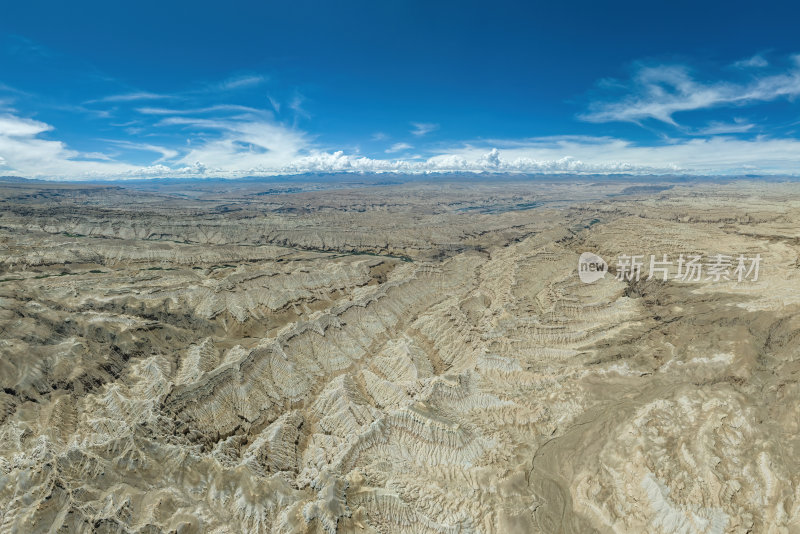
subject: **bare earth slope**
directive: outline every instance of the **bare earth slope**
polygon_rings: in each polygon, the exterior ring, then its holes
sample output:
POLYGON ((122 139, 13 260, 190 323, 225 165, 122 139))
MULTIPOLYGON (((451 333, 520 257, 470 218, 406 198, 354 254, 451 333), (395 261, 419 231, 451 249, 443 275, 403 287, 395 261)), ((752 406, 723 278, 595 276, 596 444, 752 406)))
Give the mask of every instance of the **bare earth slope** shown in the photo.
POLYGON ((0 532, 295 532, 787 533, 800 531, 800 188, 797 183, 674 183, 664 187, 607 180, 352 184, 342 187, 207 184, 186 194, 172 188, 0 183, 0 532), (758 280, 676 280, 674 265, 667 280, 615 278, 615 258, 630 255, 742 255, 762 257, 758 280), (588 250, 608 260, 612 272, 591 285, 578 278, 578 256, 588 250))

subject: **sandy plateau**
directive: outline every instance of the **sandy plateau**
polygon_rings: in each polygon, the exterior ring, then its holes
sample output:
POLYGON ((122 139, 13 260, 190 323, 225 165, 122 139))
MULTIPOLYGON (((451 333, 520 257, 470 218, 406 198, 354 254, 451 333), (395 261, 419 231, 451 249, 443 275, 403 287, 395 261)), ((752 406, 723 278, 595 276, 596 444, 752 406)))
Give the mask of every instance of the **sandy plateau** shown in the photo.
POLYGON ((0 532, 354 533, 794 533, 800 526, 800 183, 677 180, 657 186, 628 179, 497 179, 486 180, 283 183, 226 183, 97 185, 9 182, 0 184, 0 532), (761 256, 759 280, 705 280, 617 279, 613 260, 623 254, 761 256), (607 259, 612 272, 592 285, 578 279, 578 256, 586 250, 607 259))

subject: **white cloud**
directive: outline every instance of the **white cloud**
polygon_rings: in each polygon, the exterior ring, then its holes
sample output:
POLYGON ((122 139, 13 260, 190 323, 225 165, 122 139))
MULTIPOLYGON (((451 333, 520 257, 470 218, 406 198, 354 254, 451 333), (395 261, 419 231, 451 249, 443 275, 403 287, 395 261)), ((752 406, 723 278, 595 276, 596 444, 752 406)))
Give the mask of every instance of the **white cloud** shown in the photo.
POLYGON ((138 143, 122 140, 106 140, 107 142, 120 147, 134 150, 150 152, 161 154, 161 157, 153 163, 158 163, 162 161, 173 159, 179 155, 178 151, 173 149, 157 145, 142 143, 138 143))
MULTIPOLYGON (((189 109, 143 108, 137 121, 117 124, 120 129, 144 123, 147 114, 156 116, 157 123, 146 125, 153 139, 181 139, 176 142, 103 139, 112 150, 79 153, 58 139, 53 125, 21 116, 10 110, 0 116, 0 163, 4 173, 12 172, 23 176, 71 179, 177 176, 209 176, 228 177, 316 172, 387 172, 420 173, 472 172, 495 173, 539 173, 738 174, 743 173, 796 174, 800 168, 800 140, 763 137, 742 139, 726 134, 752 132, 755 126, 741 117, 729 122, 710 122, 704 128, 679 130, 690 135, 682 139, 667 139, 657 146, 646 146, 622 139, 607 137, 569 136, 485 140, 439 145, 434 149, 417 148, 413 155, 403 152, 415 148, 404 142, 395 143, 385 150, 386 157, 368 157, 335 149, 321 150, 313 137, 298 128, 276 121, 271 111, 226 104, 189 109), (152 160, 142 166, 121 161, 119 153, 129 150, 152 153, 152 160), (230 111, 221 118, 210 113, 230 111)), ((752 84, 749 92, 766 91, 765 84, 774 89, 780 85, 761 78, 752 84)), ((419 123, 415 128, 428 134, 435 125, 419 123)), ((683 72, 674 75, 680 80, 683 72)))
POLYGON ((635 123, 648 119, 654 119, 677 126, 673 117, 676 113, 725 106, 737 106, 800 96, 800 59, 794 56, 791 68, 782 73, 762 76, 745 83, 723 81, 708 83, 700 82, 694 79, 685 66, 661 66, 641 68, 634 77, 629 87, 630 93, 620 101, 596 102, 591 105, 589 112, 579 116, 583 120, 594 122, 626 121, 635 123))
POLYGON ((305 97, 299 93, 295 93, 295 94, 289 104, 289 108, 295 112, 296 116, 308 119, 312 116, 303 108, 303 104, 305 100, 305 97))
POLYGON ((213 119, 182 117, 170 117, 161 121, 159 125, 184 126, 191 129, 211 130, 219 132, 219 136, 202 140, 198 143, 192 142, 190 149, 177 163, 189 165, 200 162, 208 168, 209 172, 230 173, 270 173, 288 164, 309 148, 310 143, 304 132, 271 121, 259 116, 244 116, 235 118, 213 119))
POLYGON ((415 128, 409 132, 413 134, 413 135, 418 136, 423 136, 429 133, 438 129, 440 125, 433 123, 412 123, 412 125, 415 128))
POLYGON ((116 176, 139 172, 138 166, 112 161, 109 156, 99 153, 83 153, 67 148, 64 142, 44 139, 39 136, 54 129, 51 125, 38 121, 7 114, 0 117, 0 157, 5 163, 5 167, 16 173, 29 177, 70 177, 75 178, 116 176))
POLYGON ((0 135, 7 137, 33 137, 45 132, 53 129, 53 127, 42 122, 30 119, 20 118, 9 114, 0 116, 0 135))
POLYGON ((767 60, 762 56, 757 54, 752 57, 735 62, 732 66, 739 68, 760 68, 767 67, 769 64, 767 60))
POLYGON ((228 78, 220 82, 203 84, 192 90, 174 94, 169 94, 157 93, 146 91, 135 91, 126 93, 111 95, 86 101, 85 104, 100 103, 126 103, 151 100, 166 100, 185 99, 193 95, 195 96, 210 93, 216 93, 220 91, 232 91, 257 86, 267 81, 266 77, 259 75, 243 75, 228 78))
POLYGON ((762 138, 747 140, 726 136, 682 140, 670 140, 665 144, 654 146, 642 146, 625 140, 607 137, 567 137, 541 138, 512 142, 494 141, 498 146, 508 146, 497 151, 487 152, 485 147, 467 145, 459 150, 451 150, 449 155, 471 162, 473 168, 514 172, 570 172, 593 173, 622 172, 639 173, 734 174, 746 172, 761 172, 767 174, 796 174, 800 165, 800 140, 762 138))
POLYGON ((17 96, 33 96, 29 93, 21 90, 1 82, 0 83, 0 91, 9 93, 13 94, 17 96))
POLYGON ((200 114, 220 112, 231 111, 253 113, 269 113, 258 109, 246 106, 227 104, 216 105, 199 108, 194 108, 178 109, 155 107, 145 107, 137 108, 136 111, 142 114, 155 115, 183 115, 200 114))
POLYGON ((734 119, 734 123, 727 123, 716 121, 712 121, 705 127, 689 133, 693 135, 702 135, 707 136, 711 135, 734 134, 745 133, 751 131, 756 125, 749 123, 742 119, 734 119))
POLYGON ((280 113, 281 106, 280 102, 273 97, 268 95, 267 97, 270 103, 270 104, 276 113, 280 113))
POLYGON ((637 169, 630 165, 617 163, 605 164, 589 164, 571 157, 564 157, 554 160, 538 160, 527 158, 504 159, 499 150, 493 149, 473 157, 459 154, 442 154, 421 160, 386 160, 349 156, 340 151, 333 153, 317 153, 297 159, 282 169, 279 173, 348 172, 388 172, 411 173, 450 173, 454 172, 503 173, 589 173, 630 172, 645 169, 637 169))
POLYGON ((317 152, 297 159, 282 169, 280 173, 327 172, 392 172, 415 173, 475 172, 495 173, 559 173, 597 174, 620 173, 643 174, 740 174, 744 173, 795 174, 800 166, 800 140, 761 138, 749 141, 726 137, 677 141, 658 146, 639 146, 624 140, 606 137, 589 137, 567 136, 528 139, 524 140, 492 141, 503 148, 466 144, 448 149, 422 160, 392 160, 350 156, 340 151, 332 153, 317 152))
POLYGON ((52 125, 8 114, 0 117, 0 161, 4 162, 3 171, 27 176, 69 179, 179 176, 194 177, 209 176, 228 177, 316 172, 385 172, 418 173, 474 172, 491 173, 525 173, 740 174, 744 173, 795 174, 800 167, 800 140, 759 137, 747 140, 729 136, 669 140, 659 146, 644 146, 612 137, 567 136, 466 142, 430 152, 424 157, 392 159, 370 158, 337 151, 327 152, 316 149, 306 133, 257 116, 218 119, 178 116, 164 118, 159 124, 186 128, 190 133, 204 131, 204 135, 191 137, 191 144, 174 148, 145 143, 111 140, 110 144, 124 148, 152 152, 160 156, 148 165, 134 165, 118 161, 104 153, 81 153, 70 149, 62 142, 42 138, 41 134, 53 131, 52 125))
POLYGON ((260 75, 243 75, 229 78, 223 81, 216 86, 217 89, 222 90, 235 90, 259 85, 265 82, 266 78, 260 75))
POLYGON ((408 150, 414 147, 408 143, 400 142, 392 145, 392 146, 385 150, 385 153, 393 153, 408 150))
POLYGON ((110 102, 128 102, 144 100, 168 99, 170 95, 166 95, 148 92, 133 92, 131 93, 120 94, 107 96, 102 98, 88 101, 85 103, 110 102))

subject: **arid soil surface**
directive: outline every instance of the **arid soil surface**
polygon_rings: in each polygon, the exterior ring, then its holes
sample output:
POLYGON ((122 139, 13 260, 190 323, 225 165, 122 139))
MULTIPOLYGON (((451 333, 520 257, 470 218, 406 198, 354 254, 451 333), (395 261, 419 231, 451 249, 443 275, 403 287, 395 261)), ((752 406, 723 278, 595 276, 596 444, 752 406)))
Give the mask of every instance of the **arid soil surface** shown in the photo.
POLYGON ((800 183, 792 182, 559 178, 318 183, 64 184, 25 182, 0 183, 0 532, 421 533, 800 533, 800 183), (707 269, 696 281, 681 277, 679 258, 731 256, 733 265, 717 279, 707 269), (589 251, 607 260, 609 273, 592 284, 579 280, 578 257, 589 251), (622 267, 619 258, 640 255, 646 263, 638 280, 622 267), (648 277, 650 256, 674 260, 663 275, 648 277), (735 273, 739 258, 760 258, 759 273, 735 273))

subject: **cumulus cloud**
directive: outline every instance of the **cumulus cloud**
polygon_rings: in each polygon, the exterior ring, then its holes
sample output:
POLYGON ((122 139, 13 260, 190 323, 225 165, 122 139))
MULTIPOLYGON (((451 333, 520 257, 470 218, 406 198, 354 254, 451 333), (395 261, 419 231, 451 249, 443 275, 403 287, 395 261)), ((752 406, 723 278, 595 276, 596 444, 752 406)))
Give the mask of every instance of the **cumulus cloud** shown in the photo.
POLYGON ((767 174, 794 173, 800 164, 800 141, 788 139, 769 139, 743 140, 727 137, 673 141, 661 146, 639 146, 624 140, 606 137, 564 136, 493 142, 505 148, 478 146, 468 144, 448 149, 422 160, 378 159, 348 155, 341 151, 331 153, 317 152, 297 159, 282 169, 279 173, 347 172, 449 173, 454 172, 503 173, 601 174, 618 173, 645 174, 737 174, 756 172, 767 174))
POLYGON ((423 136, 429 133, 438 129, 440 125, 433 123, 412 123, 413 129, 409 132, 416 136, 423 136))
POLYGON ((729 81, 705 82, 696 80, 687 67, 678 65, 665 65, 640 68, 626 87, 630 92, 620 100, 594 102, 587 113, 578 116, 582 119, 591 122, 601 122, 624 121, 637 123, 647 119, 653 119, 677 126, 673 116, 677 113, 726 106, 738 106, 800 96, 800 57, 792 57, 792 66, 787 70, 777 74, 765 75, 740 83, 729 81))
MULTIPOLYGON (((161 126, 207 132, 185 147, 165 147, 156 144, 109 140, 111 146, 154 153, 159 156, 148 165, 134 165, 118 161, 105 153, 82 153, 68 148, 63 142, 43 138, 42 133, 52 135, 53 127, 40 121, 5 114, 0 117, 0 165, 5 173, 11 172, 30 177, 86 179, 180 176, 191 177, 224 177, 329 172, 453 173, 457 172, 500 173, 525 173, 740 174, 744 173, 793 174, 800 168, 800 140, 759 137, 747 140, 723 135, 700 138, 671 139, 658 146, 645 146, 613 137, 569 136, 466 142, 430 151, 425 157, 387 159, 348 154, 341 150, 329 152, 316 149, 306 133, 255 115, 238 116, 224 119, 180 116, 166 117, 159 122, 161 126)), ((711 124, 708 129, 736 126, 711 124)))
POLYGON ((452 152, 468 161, 482 161, 498 170, 511 170, 523 172, 556 172, 607 173, 620 172, 644 174, 674 173, 697 174, 739 174, 752 171, 767 174, 795 174, 800 166, 800 153, 795 153, 800 147, 800 140, 759 137, 749 140, 726 136, 684 139, 669 139, 666 143, 654 146, 640 145, 626 140, 608 137, 569 137, 541 138, 524 141, 513 141, 496 153, 487 153, 483 147, 468 147, 452 152))
MULTIPOLYGON (((281 105, 274 101, 271 110, 214 101, 207 83, 197 98, 180 98, 144 92, 108 96, 104 102, 115 102, 114 109, 127 107, 129 121, 112 124, 123 137, 126 130, 137 137, 103 139, 94 152, 78 152, 59 139, 58 130, 46 122, 24 117, 12 109, 0 110, 0 164, 3 174, 13 173, 31 177, 84 179, 180 176, 185 177, 231 177, 322 172, 476 173, 575 173, 796 174, 800 166, 800 140, 753 136, 756 126, 744 118, 712 121, 701 127, 680 127, 674 131, 683 138, 663 139, 660 143, 647 145, 612 137, 567 136, 463 141, 449 143, 424 143, 423 137, 440 127, 433 123, 412 123, 415 143, 385 141, 382 148, 368 156, 332 148, 323 150, 313 135, 275 117, 281 105), (146 105, 159 98, 171 98, 170 105, 146 105), (749 140, 732 135, 750 133, 749 140)), ((625 90, 623 98, 596 103, 584 119, 599 122, 618 120, 637 122, 651 118, 674 124, 674 113, 725 105, 733 106, 800 95, 800 60, 787 71, 765 75, 758 71, 742 83, 700 81, 682 65, 641 68, 625 90)), ((233 89, 256 86, 264 80, 253 76, 228 79, 220 84, 233 89)), ((302 109, 302 96, 297 93, 285 103, 284 115, 309 115, 302 109)), ((389 140, 387 134, 377 133, 372 140, 389 140)), ((608 83, 607 90, 621 88, 608 83)))
POLYGON ((590 164, 568 156, 555 160, 537 160, 529 158, 504 159, 496 148, 473 158, 467 157, 457 154, 440 154, 424 160, 387 160, 348 155, 340 151, 333 153, 317 153, 297 159, 282 169, 281 173, 287 174, 329 172, 357 172, 380 173, 384 172, 418 174, 424 173, 429 174, 463 172, 489 173, 601 173, 645 171, 651 168, 639 169, 631 165, 623 163, 590 164))
POLYGON ((51 125, 38 121, 9 114, 0 116, 0 157, 5 163, 5 172, 9 170, 30 177, 65 177, 116 176, 139 172, 139 166, 115 162, 107 155, 99 153, 83 153, 69 149, 63 142, 41 138, 41 134, 54 130, 51 125))

